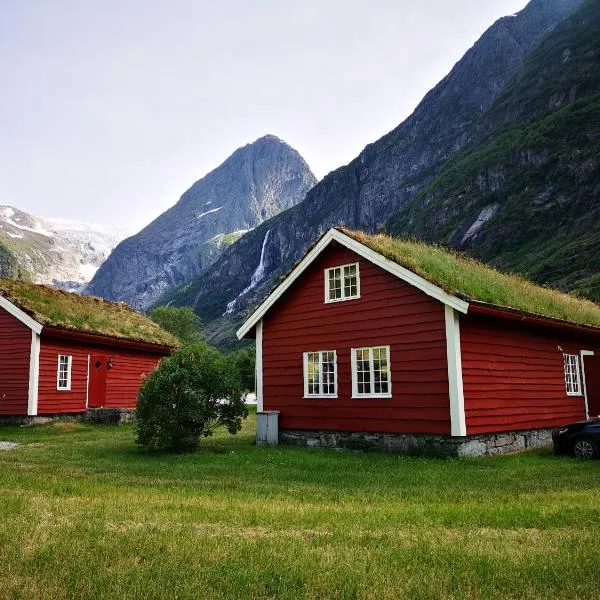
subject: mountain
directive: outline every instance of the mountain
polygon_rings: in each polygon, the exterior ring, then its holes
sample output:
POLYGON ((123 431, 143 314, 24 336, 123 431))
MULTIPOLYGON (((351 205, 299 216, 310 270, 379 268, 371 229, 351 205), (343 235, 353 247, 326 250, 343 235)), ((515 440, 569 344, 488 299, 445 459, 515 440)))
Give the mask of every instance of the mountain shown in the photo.
POLYGON ((268 221, 242 238, 190 284, 165 298, 177 304, 191 305, 208 322, 213 341, 223 345, 231 342, 236 323, 240 322, 249 306, 261 298, 285 271, 300 257, 319 234, 333 226, 340 225, 372 232, 384 227, 397 211, 431 183, 451 157, 471 144, 480 134, 478 125, 489 108, 521 70, 527 58, 550 33, 582 4, 582 0, 533 0, 516 15, 502 18, 492 25, 440 83, 426 95, 413 114, 394 130, 376 142, 367 146, 355 160, 331 173, 310 191, 303 202, 268 221))
POLYGON ((37 283, 45 283, 73 291, 81 291, 90 280, 98 268, 106 259, 116 244, 126 236, 125 231, 115 228, 74 221, 38 217, 9 206, 0 206, 0 276, 7 277, 29 279, 37 283))
POLYGON ((122 300, 143 310, 156 302, 165 291, 188 282, 210 264, 229 246, 244 234, 271 217, 301 201, 308 190, 315 185, 316 179, 299 153, 275 136, 268 135, 235 151, 223 164, 198 181, 182 195, 179 201, 140 232, 122 242, 98 271, 86 291, 113 300, 122 300))
POLYGON ((600 2, 588 2, 568 19, 531 54, 520 73, 503 91, 478 123, 476 141, 449 160, 426 188, 403 206, 387 225, 389 232, 437 242, 459 249, 504 269, 519 272, 538 282, 578 292, 600 302, 600 2))

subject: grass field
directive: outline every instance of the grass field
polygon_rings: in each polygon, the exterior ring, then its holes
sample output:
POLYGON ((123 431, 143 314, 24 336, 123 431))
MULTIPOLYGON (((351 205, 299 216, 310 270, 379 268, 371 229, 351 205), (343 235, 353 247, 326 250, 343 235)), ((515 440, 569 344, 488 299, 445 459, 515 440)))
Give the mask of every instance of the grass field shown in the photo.
POLYGON ((449 460, 406 458, 388 455, 253 446, 254 418, 250 416, 241 434, 233 438, 226 434, 207 440, 196 455, 176 456, 140 454, 133 442, 134 430, 132 426, 108 427, 66 423, 29 428, 0 427, 0 439, 19 442, 18 449, 0 452, 0 598, 111 598, 269 598, 554 599, 600 598, 600 463, 582 463, 540 452, 491 459, 449 460))

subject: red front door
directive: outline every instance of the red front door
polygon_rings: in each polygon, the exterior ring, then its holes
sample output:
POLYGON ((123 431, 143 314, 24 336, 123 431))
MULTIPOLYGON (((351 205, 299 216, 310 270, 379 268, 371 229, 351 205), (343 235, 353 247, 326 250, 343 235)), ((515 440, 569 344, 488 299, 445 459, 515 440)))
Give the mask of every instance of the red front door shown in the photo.
POLYGON ((594 355, 583 355, 584 365, 586 389, 589 417, 600 416, 600 354, 596 354, 594 355))
POLYGON ((88 407, 93 408, 103 407, 105 403, 106 391, 107 367, 108 356, 104 355, 95 355, 90 355, 89 374, 88 403, 88 407))

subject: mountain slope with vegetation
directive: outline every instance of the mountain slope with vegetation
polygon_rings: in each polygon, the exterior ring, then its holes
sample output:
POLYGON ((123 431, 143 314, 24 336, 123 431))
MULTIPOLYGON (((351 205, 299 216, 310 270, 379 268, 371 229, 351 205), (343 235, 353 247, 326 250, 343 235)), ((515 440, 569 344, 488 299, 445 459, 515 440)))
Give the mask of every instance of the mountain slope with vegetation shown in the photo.
POLYGON ((304 201, 261 225, 234 244, 210 267, 188 285, 165 297, 169 301, 194 307, 207 324, 211 338, 215 343, 226 344, 232 340, 236 324, 242 320, 248 308, 264 295, 303 253, 319 234, 337 225, 373 232, 382 228, 397 211, 428 186, 451 157, 482 136, 479 126, 482 117, 521 70, 525 60, 552 31, 581 5, 582 0, 533 0, 520 13, 501 19, 491 26, 439 84, 427 94, 411 116, 394 130, 376 142, 367 146, 355 160, 328 175, 308 193, 304 201), (253 285, 253 270, 261 266, 262 279, 253 285), (230 313, 227 308, 235 299, 235 310, 230 313))
POLYGON ((561 25, 527 60, 521 73, 496 100, 478 124, 478 141, 452 158, 425 189, 403 206, 387 225, 387 231, 395 235, 408 235, 458 248, 497 266, 526 275, 538 282, 555 286, 600 300, 600 150, 600 3, 589 1, 561 25))

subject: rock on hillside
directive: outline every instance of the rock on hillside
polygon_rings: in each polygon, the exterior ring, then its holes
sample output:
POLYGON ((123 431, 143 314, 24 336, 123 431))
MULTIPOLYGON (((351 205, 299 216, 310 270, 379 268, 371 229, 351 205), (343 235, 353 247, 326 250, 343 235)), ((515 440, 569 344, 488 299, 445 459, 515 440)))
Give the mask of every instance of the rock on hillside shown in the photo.
POLYGON ((0 206, 0 276, 5 277, 30 279, 34 282, 48 284, 73 291, 81 291, 91 279, 98 268, 106 259, 116 244, 125 237, 126 231, 115 228, 74 221, 38 217, 9 206, 0 206))
POLYGON ((123 300, 139 309, 147 308, 157 301, 169 289, 186 283, 214 261, 225 249, 245 233, 276 214, 297 204, 316 183, 316 179, 299 153, 275 136, 268 135, 235 151, 224 163, 194 184, 175 205, 137 234, 123 241, 99 270, 86 291, 113 300, 123 300))
POLYGON ((393 214, 431 181, 450 157, 470 143, 477 133, 477 122, 520 69, 525 59, 553 29, 581 4, 581 0, 533 0, 520 13, 501 19, 491 26, 439 84, 427 94, 411 116, 393 131, 369 146, 350 164, 331 173, 310 191, 302 203, 269 221, 242 238, 199 278, 170 298, 176 303, 192 305, 205 320, 212 321, 213 341, 220 343, 231 339, 235 323, 240 321, 248 307, 264 294, 307 248, 318 235, 332 226, 343 225, 372 232, 383 226, 393 214), (252 269, 257 267, 267 231, 269 237, 263 253, 263 280, 241 295, 249 285, 252 269), (222 317, 228 303, 238 297, 234 312, 222 317))

